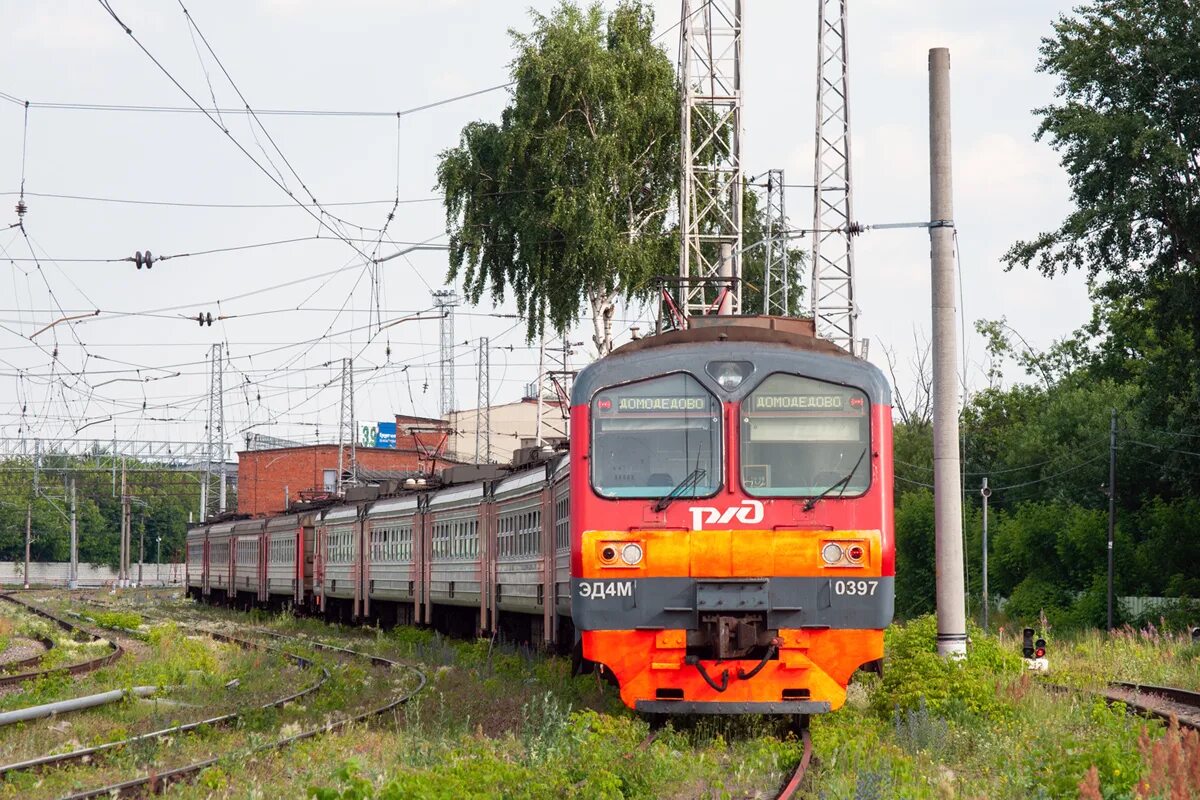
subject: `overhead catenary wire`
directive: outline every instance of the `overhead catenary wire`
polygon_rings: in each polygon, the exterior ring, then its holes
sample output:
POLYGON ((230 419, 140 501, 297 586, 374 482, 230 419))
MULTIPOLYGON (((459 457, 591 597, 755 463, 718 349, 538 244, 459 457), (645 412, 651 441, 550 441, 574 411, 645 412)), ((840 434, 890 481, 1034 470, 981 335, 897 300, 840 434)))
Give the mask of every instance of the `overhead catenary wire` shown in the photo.
MULTIPOLYGON (((344 238, 344 232, 335 228, 330 222, 326 221, 325 216, 334 217, 323 210, 310 192, 310 199, 322 213, 318 214, 297 198, 291 190, 256 159, 209 110, 204 107, 192 94, 149 50, 134 34, 132 29, 126 25, 113 8, 108 0, 98 0, 98 2, 125 32, 135 44, 151 61, 193 104, 211 122, 273 183, 291 198, 320 226, 339 238, 344 238)), ((354 242, 346 241, 349 246, 365 259, 369 257, 354 242)), ((246 103, 246 110, 253 115, 250 105, 246 103)))

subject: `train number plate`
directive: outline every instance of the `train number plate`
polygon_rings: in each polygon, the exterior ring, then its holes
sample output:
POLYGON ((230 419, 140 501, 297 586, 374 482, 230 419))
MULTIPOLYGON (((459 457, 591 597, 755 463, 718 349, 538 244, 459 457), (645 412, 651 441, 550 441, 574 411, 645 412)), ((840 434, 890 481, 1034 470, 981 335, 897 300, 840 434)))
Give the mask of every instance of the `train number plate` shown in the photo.
POLYGON ((879 581, 875 580, 834 580, 832 588, 834 594, 840 596, 874 596, 878 587, 879 581))
POLYGON ((579 585, 579 597, 587 599, 599 599, 615 597, 633 597, 633 581, 582 581, 579 585))

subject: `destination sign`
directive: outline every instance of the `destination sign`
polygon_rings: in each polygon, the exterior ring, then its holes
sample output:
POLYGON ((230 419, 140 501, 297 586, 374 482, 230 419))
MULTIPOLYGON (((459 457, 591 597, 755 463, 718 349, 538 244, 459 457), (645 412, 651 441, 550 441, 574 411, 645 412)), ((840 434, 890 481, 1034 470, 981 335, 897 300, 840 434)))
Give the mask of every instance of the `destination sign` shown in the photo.
POLYGON ((861 412, 864 407, 863 399, 856 397, 847 398, 843 395, 828 394, 818 395, 768 394, 754 396, 754 411, 779 411, 783 410, 806 411, 844 411, 861 412))
MULTIPOLYGON (((708 406, 707 398, 700 397, 658 396, 634 396, 630 397, 619 397, 616 401, 616 411, 621 412, 656 411, 673 412, 706 411, 708 406)), ((600 409, 606 409, 605 400, 600 400, 600 409)))

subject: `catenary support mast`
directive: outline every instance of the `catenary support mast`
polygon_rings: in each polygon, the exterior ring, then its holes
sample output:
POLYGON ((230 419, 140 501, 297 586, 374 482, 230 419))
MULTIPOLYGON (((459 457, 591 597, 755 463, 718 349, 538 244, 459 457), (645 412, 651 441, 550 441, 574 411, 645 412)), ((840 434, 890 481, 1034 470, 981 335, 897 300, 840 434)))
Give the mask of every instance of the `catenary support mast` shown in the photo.
POLYGON ((454 332, 454 310, 458 303, 458 297, 453 290, 446 289, 433 292, 434 305, 441 312, 440 329, 439 375, 440 379, 440 394, 439 411, 442 418, 447 418, 456 405, 455 395, 454 332))
POLYGON ((680 259, 680 306, 686 315, 712 313, 741 314, 742 211, 743 175, 741 159, 742 118, 741 66, 742 52, 742 0, 682 0, 679 72, 683 90, 681 114, 680 259))
POLYGON ((853 354, 858 354, 857 309, 855 297, 851 165, 847 31, 847 0, 818 0, 818 49, 814 170, 814 201, 811 300, 817 335, 833 342, 853 354))

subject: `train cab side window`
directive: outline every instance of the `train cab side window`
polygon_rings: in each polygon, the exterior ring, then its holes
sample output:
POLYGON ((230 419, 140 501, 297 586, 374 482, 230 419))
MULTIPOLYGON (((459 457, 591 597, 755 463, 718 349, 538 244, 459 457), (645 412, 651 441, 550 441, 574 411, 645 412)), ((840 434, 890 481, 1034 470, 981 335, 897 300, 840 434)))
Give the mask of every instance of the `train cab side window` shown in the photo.
POLYGON ((722 483, 720 402, 697 380, 684 372, 601 389, 591 403, 592 429, 591 480, 595 491, 602 496, 613 498, 658 498, 670 493, 678 484, 688 481, 687 497, 707 497, 715 493, 722 483))
POLYGON ((769 376, 741 402, 741 485, 748 495, 762 497, 814 497, 830 490, 825 499, 859 496, 869 489, 871 477, 869 401, 860 389, 777 372, 769 376))

